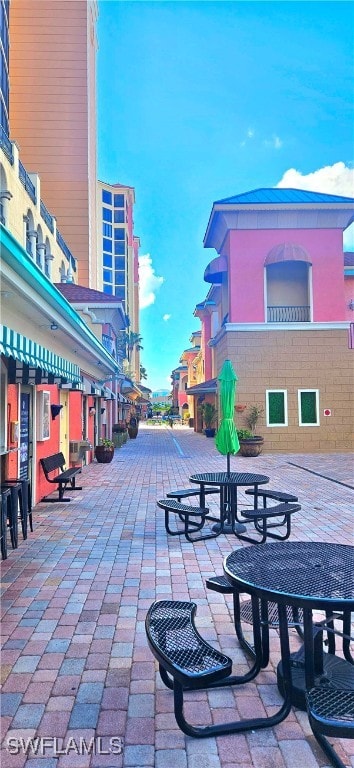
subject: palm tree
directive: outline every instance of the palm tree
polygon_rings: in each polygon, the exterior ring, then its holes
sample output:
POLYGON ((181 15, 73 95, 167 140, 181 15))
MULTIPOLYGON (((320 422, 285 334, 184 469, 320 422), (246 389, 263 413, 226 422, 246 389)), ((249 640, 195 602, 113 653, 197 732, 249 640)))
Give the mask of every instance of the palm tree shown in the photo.
POLYGON ((143 348, 141 344, 142 340, 143 340, 139 333, 134 332, 130 330, 127 334, 127 343, 128 355, 128 359, 130 359, 130 355, 134 348, 138 351, 142 350, 143 348))

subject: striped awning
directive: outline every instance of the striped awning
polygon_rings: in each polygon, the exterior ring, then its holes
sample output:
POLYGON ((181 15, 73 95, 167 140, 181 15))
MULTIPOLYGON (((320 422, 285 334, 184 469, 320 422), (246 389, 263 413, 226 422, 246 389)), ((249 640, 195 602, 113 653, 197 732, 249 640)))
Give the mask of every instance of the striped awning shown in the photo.
POLYGON ((30 368, 39 369, 58 378, 68 379, 71 382, 80 382, 80 367, 70 362, 58 355, 19 333, 10 329, 3 325, 0 325, 0 353, 10 358, 13 358, 20 363, 30 368))

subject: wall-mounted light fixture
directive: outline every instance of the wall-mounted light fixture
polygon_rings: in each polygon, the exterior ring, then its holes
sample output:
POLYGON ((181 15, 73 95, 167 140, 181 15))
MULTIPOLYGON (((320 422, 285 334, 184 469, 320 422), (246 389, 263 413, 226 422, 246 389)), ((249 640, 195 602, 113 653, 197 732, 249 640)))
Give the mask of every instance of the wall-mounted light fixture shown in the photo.
POLYGON ((63 407, 63 405, 57 404, 51 404, 50 409, 51 407, 51 412, 52 420, 56 420, 55 419, 58 415, 63 407))
POLYGON ((90 406, 89 409, 89 415, 92 416, 96 414, 96 410, 95 406, 90 406))
POLYGON ((106 409, 103 407, 100 409, 101 414, 103 414, 104 413, 106 409))
POLYGON ((352 311, 354 311, 354 299, 350 299, 349 303, 348 304, 348 308, 352 311))
POLYGON ((55 322, 52 322, 50 326, 50 329, 53 331, 55 331, 59 329, 58 323, 57 325, 55 322))

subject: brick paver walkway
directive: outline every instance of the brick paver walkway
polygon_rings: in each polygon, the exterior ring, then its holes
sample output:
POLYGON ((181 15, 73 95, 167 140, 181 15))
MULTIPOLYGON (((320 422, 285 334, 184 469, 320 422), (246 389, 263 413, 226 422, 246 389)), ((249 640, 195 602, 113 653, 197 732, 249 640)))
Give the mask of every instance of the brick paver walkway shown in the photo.
MULTIPOLYGON (((188 477, 193 472, 225 470, 225 458, 218 454, 212 441, 183 427, 141 427, 136 439, 117 451, 111 465, 91 464, 82 473, 83 490, 72 495, 71 504, 38 504, 34 511, 35 530, 2 564, 2 768, 67 768, 117 768, 121 766, 170 768, 313 768, 329 764, 311 734, 306 714, 295 709, 278 727, 244 734, 197 740, 185 736, 174 723, 172 693, 160 683, 156 664, 146 644, 144 621, 147 608, 155 598, 193 599, 198 603, 197 624, 204 636, 232 657, 239 674, 247 668, 247 661, 239 648, 233 628, 230 598, 205 590, 205 578, 222 572, 222 558, 239 543, 232 535, 194 544, 165 536, 163 513, 155 504, 171 488, 189 486, 188 477), (77 754, 95 737, 96 754, 77 754), (32 743, 21 741, 39 736, 48 739, 32 743), (124 743, 122 754, 118 754, 120 737, 124 743)), ((255 459, 231 458, 234 471, 256 471, 270 475, 272 487, 298 494, 303 510, 294 517, 292 539, 353 543, 353 461, 351 455, 264 455, 255 459)), ((233 689, 204 691, 188 694, 187 714, 205 723, 243 717, 270 714, 280 701, 274 670, 279 659, 277 635, 273 629, 271 640, 271 664, 251 684, 233 689)), ((354 742, 343 740, 335 746, 347 766, 354 766, 354 742)), ((300 642, 294 632, 292 642, 296 648, 300 642)), ((251 498, 242 496, 245 506, 250 506, 251 498)), ((208 497, 208 506, 216 504, 215 497, 208 497)))

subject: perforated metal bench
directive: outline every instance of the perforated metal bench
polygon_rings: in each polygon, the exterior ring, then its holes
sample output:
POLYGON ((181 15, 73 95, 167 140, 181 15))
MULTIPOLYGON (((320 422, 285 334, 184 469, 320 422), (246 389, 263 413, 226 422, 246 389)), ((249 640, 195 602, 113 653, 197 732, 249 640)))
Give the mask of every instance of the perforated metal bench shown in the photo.
POLYGON ((42 498, 42 501, 51 502, 68 502, 72 499, 63 496, 68 485, 71 490, 82 490, 82 487, 76 486, 75 481, 76 475, 81 472, 81 468, 73 468, 65 469, 65 459, 63 454, 61 452, 39 460, 44 472, 47 482, 58 485, 59 495, 59 499, 54 499, 48 496, 42 498), (56 471, 60 468, 61 472, 53 477, 51 477, 51 473, 56 471))
POLYGON ((260 539, 241 533, 237 534, 239 539, 252 543, 264 543, 269 538, 283 541, 289 538, 291 531, 291 515, 301 510, 301 505, 298 504, 282 503, 272 507, 258 508, 250 510, 244 510, 240 511, 240 515, 248 520, 253 521, 255 529, 261 536, 260 539), (270 528, 279 527, 280 528, 285 527, 285 533, 280 533, 271 532, 270 528), (268 520, 274 520, 270 524, 268 520))
POLYGON ((333 747, 328 741, 326 737, 332 737, 354 739, 354 691, 336 688, 331 685, 314 687, 306 693, 306 701, 309 720, 311 728, 316 739, 333 765, 339 768, 345 768, 345 765, 336 753, 333 747))
POLYGON ((209 508, 204 508, 183 504, 173 499, 166 498, 157 501, 157 505, 165 511, 165 529, 168 534, 172 536, 179 536, 184 535, 189 542, 193 543, 198 541, 216 537, 218 533, 209 532, 203 535, 191 536, 191 534, 197 534, 203 527, 206 520, 216 520, 216 518, 209 516, 209 508), (182 530, 171 530, 170 523, 170 513, 177 514, 179 519, 183 524, 182 530))
POLYGON ((257 492, 253 489, 248 489, 245 491, 245 495, 249 495, 254 497, 255 503, 256 505, 259 498, 262 499, 263 507, 266 508, 267 506, 267 499, 271 499, 279 502, 288 503, 294 503, 298 502, 298 497, 292 494, 269 489, 258 488, 257 492))
POLYGON ((159 663, 159 670, 162 680, 168 688, 173 689, 174 695, 174 710, 177 723, 183 732, 196 736, 207 736, 212 735, 215 726, 195 727, 186 722, 183 712, 183 696, 185 690, 196 690, 208 687, 212 683, 223 679, 229 676, 232 670, 232 662, 230 658, 215 649, 201 637, 194 624, 194 619, 197 608, 194 602, 171 601, 162 600, 154 602, 147 613, 145 624, 147 638, 150 649, 159 663))
MULTIPOLYGON (((255 658, 255 652, 254 648, 245 638, 242 627, 242 623, 253 624, 252 603, 249 599, 241 601, 239 594, 230 583, 225 575, 206 578, 206 585, 208 589, 224 594, 233 594, 234 624, 237 638, 242 648, 253 658, 255 658)), ((262 668, 266 667, 269 661, 269 646, 268 627, 277 628, 279 625, 278 607, 276 603, 270 602, 261 607, 262 652, 262 668)), ((302 625, 303 619, 303 613, 302 609, 296 609, 289 606, 286 609, 289 627, 294 627, 300 636, 303 637, 302 625)))
MULTIPOLYGON (((179 489, 171 491, 166 494, 167 498, 171 498, 176 500, 180 503, 182 499, 198 496, 200 499, 200 489, 196 488, 188 488, 186 489, 179 489)), ((207 495, 218 493, 219 495, 219 488, 215 487, 211 488, 204 488, 204 494, 207 495)))

